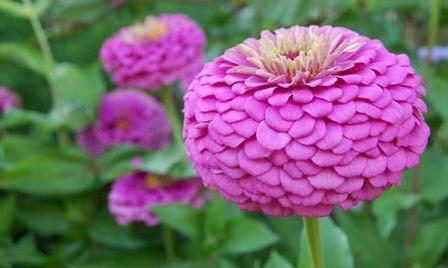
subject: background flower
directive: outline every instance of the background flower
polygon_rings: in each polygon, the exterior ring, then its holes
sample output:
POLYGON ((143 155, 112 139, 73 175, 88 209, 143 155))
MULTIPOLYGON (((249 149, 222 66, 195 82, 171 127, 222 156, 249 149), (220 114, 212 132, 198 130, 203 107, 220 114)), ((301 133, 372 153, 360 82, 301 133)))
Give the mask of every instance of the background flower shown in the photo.
POLYGON ((0 87, 0 115, 7 111, 8 109, 21 106, 21 103, 19 97, 12 91, 5 87, 0 87))
POLYGON ((203 31, 194 21, 183 15, 178 14, 174 15, 166 14, 156 17, 147 17, 145 21, 123 29, 104 43, 101 49, 101 60, 106 71, 111 73, 113 81, 121 87, 131 87, 154 90, 188 78, 203 61, 203 51, 206 41, 203 31))
POLYGON ((97 131, 96 135, 101 142, 108 146, 120 144, 132 144, 147 149, 161 149, 168 145, 171 141, 171 127, 166 115, 164 108, 156 99, 142 92, 130 90, 116 90, 105 95, 101 103, 99 110, 98 120, 96 124, 97 131))
POLYGON ((98 134, 98 130, 93 126, 88 126, 77 133, 75 137, 77 143, 84 151, 88 152, 91 156, 96 157, 100 156, 107 148, 106 144, 103 143, 98 134))
POLYGON ((159 223, 159 219, 151 211, 152 206, 172 204, 190 204, 195 207, 202 207, 204 200, 200 194, 201 186, 199 180, 186 180, 168 181, 162 180, 154 175, 143 172, 137 172, 122 177, 116 180, 113 185, 108 197, 109 203, 109 210, 115 216, 118 223, 123 224, 128 224, 135 221, 140 221, 149 226, 155 225, 159 223))
POLYGON ((286 216, 294 213, 304 216, 327 216, 336 205, 347 209, 364 200, 373 200, 392 185, 399 185, 403 170, 416 166, 427 144, 429 129, 423 117, 427 107, 421 98, 425 91, 421 79, 412 67, 406 54, 395 55, 386 50, 381 41, 369 39, 347 29, 339 27, 305 27, 296 26, 272 32, 262 32, 260 39, 247 39, 244 43, 230 49, 204 68, 191 84, 185 99, 185 120, 184 133, 189 154, 205 185, 216 188, 227 199, 247 210, 260 210, 269 215, 286 216))
POLYGON ((426 47, 422 47, 418 49, 418 55, 420 59, 425 60, 429 57, 431 58, 429 60, 435 63, 446 62, 448 61, 448 47, 444 46, 435 46, 432 50, 431 57, 430 54, 430 50, 426 47))

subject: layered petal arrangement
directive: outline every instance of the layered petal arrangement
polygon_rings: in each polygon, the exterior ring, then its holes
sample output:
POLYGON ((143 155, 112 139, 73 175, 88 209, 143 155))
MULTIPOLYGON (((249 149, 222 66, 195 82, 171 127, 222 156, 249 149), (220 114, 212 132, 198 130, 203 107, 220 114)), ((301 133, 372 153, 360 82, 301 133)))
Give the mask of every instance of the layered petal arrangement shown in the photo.
POLYGON ((115 216, 118 223, 124 225, 136 221, 144 222, 146 225, 151 226, 158 224, 160 220, 151 211, 152 206, 171 204, 176 203, 185 204, 189 204, 195 207, 202 207, 204 200, 201 194, 201 185, 199 179, 191 180, 182 180, 172 181, 160 180, 157 176, 143 172, 136 172, 120 178, 113 183, 108 199, 110 212, 115 216))
POLYGON ((224 54, 205 66, 192 82, 184 98, 185 108, 184 136, 188 153, 195 168, 206 186, 215 188, 227 199, 238 204, 240 208, 251 211, 261 211, 266 214, 276 216, 295 214, 303 216, 326 216, 337 206, 347 210, 363 200, 372 200, 393 185, 399 185, 403 171, 417 165, 426 146, 430 132, 423 116, 427 108, 421 97, 425 92, 421 78, 410 65, 409 58, 404 54, 397 55, 389 52, 379 40, 373 40, 341 27, 322 26, 294 27, 273 32, 263 31, 259 40, 251 38, 228 50, 224 54))
POLYGON ((190 77, 191 75, 203 61, 203 55, 206 39, 202 29, 191 19, 183 15, 173 15, 166 14, 156 17, 148 17, 145 21, 123 29, 104 43, 100 54, 105 70, 111 73, 114 82, 121 87, 132 87, 142 89, 155 90, 190 77))
POLYGON ((12 91, 5 87, 0 87, 0 115, 2 114, 11 108, 18 107, 22 104, 21 103, 19 97, 12 91))
POLYGON ((115 145, 124 144, 131 144, 144 149, 155 150, 163 148, 171 143, 171 127, 163 106, 157 100, 143 92, 132 90, 118 90, 109 93, 104 96, 100 105, 98 119, 96 123, 79 132, 76 137, 78 145, 94 157, 99 155, 108 148, 115 145))
POLYGON ((166 147, 171 141, 171 127, 163 105, 159 103, 156 99, 142 92, 130 90, 116 90, 104 96, 99 111, 98 125, 97 134, 102 142, 108 145, 114 145, 126 143, 132 144, 142 148, 155 150, 166 147))

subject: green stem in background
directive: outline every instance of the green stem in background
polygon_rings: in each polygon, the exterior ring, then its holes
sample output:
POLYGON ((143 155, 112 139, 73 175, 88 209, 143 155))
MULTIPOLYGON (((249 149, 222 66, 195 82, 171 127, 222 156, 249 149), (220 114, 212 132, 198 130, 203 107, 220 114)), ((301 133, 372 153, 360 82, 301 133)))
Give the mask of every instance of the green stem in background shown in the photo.
MULTIPOLYGON (((431 4, 429 17, 427 42, 428 54, 424 64, 423 76, 426 81, 430 81, 432 57, 433 52, 433 48, 437 41, 437 37, 439 29, 440 20, 441 2, 440 0, 431 0, 431 4)), ((415 234, 418 229, 418 207, 416 203, 410 210, 407 216, 407 229, 405 239, 405 247, 409 250, 414 243, 415 239, 415 234)), ((412 186, 411 192, 416 195, 420 192, 419 187, 420 165, 413 169, 411 180, 412 186)), ((410 257, 406 256, 406 257, 403 263, 403 267, 410 267, 412 262, 410 257)))
POLYGON ((177 111, 176 106, 171 95, 169 88, 165 87, 167 88, 162 88, 160 94, 161 99, 165 107, 165 109, 168 115, 174 134, 175 141, 177 146, 179 147, 182 151, 184 147, 184 143, 182 135, 182 122, 177 111))
POLYGON ((22 0, 22 1, 28 10, 29 12, 29 18, 34 32, 45 59, 48 69, 49 67, 50 71, 54 64, 54 61, 50 46, 46 34, 38 17, 33 7, 33 5, 30 0, 22 0))
MULTIPOLYGON (((48 75, 52 70, 55 64, 48 38, 42 25, 31 1, 29 0, 22 0, 23 3, 28 10, 29 14, 29 18, 32 28, 37 40, 45 60, 46 68, 45 72, 47 76, 47 80, 49 79, 48 75)), ((68 143, 69 137, 67 132, 63 129, 59 129, 56 134, 59 147, 64 148, 68 143)), ((62 105, 62 101, 54 94, 53 90, 50 90, 52 101, 55 110, 59 109, 62 105)))
POLYGON ((175 259, 175 250, 173 234, 172 230, 168 227, 164 225, 162 225, 162 232, 165 249, 166 253, 167 261, 170 262, 174 261, 175 259))
POLYGON ((305 217, 307 218, 303 218, 304 220, 308 243, 311 253, 312 260, 313 266, 312 268, 323 268, 323 258, 321 242, 319 226, 319 222, 318 218, 311 218, 305 217))
POLYGON ((429 20, 428 27, 427 46, 428 50, 428 56, 425 62, 425 71, 424 75, 427 76, 430 68, 433 49, 437 41, 437 35, 439 30, 441 5, 441 0, 431 0, 431 4, 429 20))

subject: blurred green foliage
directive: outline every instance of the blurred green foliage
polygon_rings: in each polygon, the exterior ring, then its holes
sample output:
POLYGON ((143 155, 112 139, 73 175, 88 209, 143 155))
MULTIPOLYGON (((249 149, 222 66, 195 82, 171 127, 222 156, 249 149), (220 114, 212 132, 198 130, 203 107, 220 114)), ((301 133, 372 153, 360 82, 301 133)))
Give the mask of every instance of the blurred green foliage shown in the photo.
MULTIPOLYGON (((419 168, 406 173, 402 187, 388 192, 371 204, 365 204, 349 212, 339 211, 323 221, 320 228, 325 238, 325 263, 327 268, 375 268, 410 267, 415 268, 448 267, 448 94, 447 63, 433 64, 423 62, 416 57, 416 49, 429 43, 448 44, 448 11, 447 0, 221 0, 130 0, 120 7, 113 7, 110 0, 43 0, 29 1, 0 0, 0 84, 16 90, 23 100, 25 110, 13 110, 0 119, 0 267, 109 268, 173 267, 274 268, 309 267, 309 254, 298 218, 276 219, 246 214, 217 197, 200 210, 180 205, 158 207, 155 211, 165 226, 176 232, 176 260, 166 264, 163 248, 161 227, 150 228, 137 224, 126 227, 118 226, 107 212, 108 183, 131 169, 131 158, 140 151, 134 148, 117 147, 93 162, 73 144, 73 133, 93 121, 101 94, 114 86, 100 70, 97 53, 103 41, 119 29, 152 14, 167 12, 187 14, 202 26, 208 38, 207 57, 211 59, 250 36, 257 36, 261 30, 291 25, 328 24, 350 27, 364 35, 382 40, 391 51, 410 54, 416 68, 423 73, 427 87, 427 99, 430 109, 427 118, 432 130, 431 144, 419 168), (41 20, 49 41, 55 62, 53 63, 41 52, 29 20, 32 16, 41 20), (430 17, 437 24, 430 26, 430 17)), ((158 152, 146 152, 143 170, 179 177, 193 175, 193 170, 180 153, 169 149, 158 152)))

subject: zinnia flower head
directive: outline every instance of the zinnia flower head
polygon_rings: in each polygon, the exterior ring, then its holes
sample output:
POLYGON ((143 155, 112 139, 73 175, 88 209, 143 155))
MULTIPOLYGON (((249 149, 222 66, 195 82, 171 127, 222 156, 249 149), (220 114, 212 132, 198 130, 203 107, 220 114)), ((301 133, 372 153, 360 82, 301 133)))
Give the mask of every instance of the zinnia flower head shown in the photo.
POLYGON ((90 156, 94 157, 98 157, 99 156, 107 149, 107 145, 101 141, 99 136, 98 134, 98 130, 94 127, 96 126, 89 126, 76 133, 76 141, 80 148, 87 152, 90 156))
POLYGON ((109 194, 109 210, 115 216, 118 223, 124 225, 136 221, 140 221, 149 226, 158 224, 159 220, 156 215, 152 213, 151 208, 152 206, 172 204, 176 203, 185 204, 189 204, 195 207, 202 207, 204 200, 200 194, 201 188, 199 179, 188 180, 165 181, 154 175, 143 172, 136 172, 120 178, 115 181, 109 194))
POLYGON ((143 23, 139 23, 123 29, 105 42, 101 50, 101 57, 105 70, 111 73, 113 81, 120 86, 154 90, 189 77, 203 60, 203 51, 206 41, 203 31, 194 21, 183 15, 173 15, 165 14, 157 17, 148 17, 143 23))
POLYGON ((0 115, 7 111, 8 110, 15 107, 20 107, 21 103, 19 97, 12 91, 5 87, 0 87, 0 115))
POLYGON ((96 137, 99 141, 107 146, 111 146, 121 144, 132 144, 145 149, 160 149, 168 145, 171 141, 171 127, 167 117, 163 106, 157 100, 141 91, 125 90, 116 90, 107 94, 103 98, 100 106, 96 132, 96 137))
POLYGON ((206 66, 190 85, 185 98, 185 112, 184 135, 189 155, 205 185, 215 188, 227 199, 238 204, 244 210, 261 211, 268 215, 281 216, 296 214, 303 216, 326 216, 337 206, 348 209, 364 200, 372 200, 393 185, 399 185, 402 172, 418 164, 421 155, 425 149, 430 131, 423 117, 427 107, 421 98, 425 91, 421 79, 410 64, 409 58, 404 54, 397 55, 389 52, 379 40, 373 40, 341 27, 319 26, 295 27, 262 33, 260 39, 249 38, 243 43, 232 48, 206 66))

